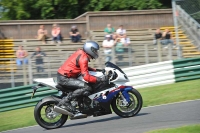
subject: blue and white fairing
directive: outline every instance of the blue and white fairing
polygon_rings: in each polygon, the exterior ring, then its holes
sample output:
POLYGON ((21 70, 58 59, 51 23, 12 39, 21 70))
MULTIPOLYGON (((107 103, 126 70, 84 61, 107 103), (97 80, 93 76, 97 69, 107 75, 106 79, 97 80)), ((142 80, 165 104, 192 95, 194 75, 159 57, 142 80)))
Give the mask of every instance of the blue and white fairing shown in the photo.
POLYGON ((89 96, 88 97, 93 100, 100 102, 110 102, 108 101, 112 100, 113 97, 120 92, 122 92, 122 93, 125 98, 127 102, 130 102, 130 98, 128 94, 128 90, 129 92, 132 88, 132 86, 121 86, 117 87, 113 87, 109 89, 107 89, 103 91, 93 94, 89 96))
MULTIPOLYGON (((110 62, 108 62, 104 65, 106 65, 105 69, 106 71, 111 73, 110 82, 115 84, 115 87, 110 88, 97 93, 93 94, 89 96, 88 96, 91 100, 95 100, 101 102, 107 102, 113 98, 114 96, 120 92, 122 92, 122 93, 127 100, 128 101, 130 100, 128 95, 127 92, 128 91, 132 89, 132 86, 128 86, 127 87, 126 82, 129 82, 129 80, 125 73, 118 67, 110 62)), ((90 71, 89 74, 98 77, 102 77, 104 74, 101 72, 96 72, 90 71)), ((78 79, 83 81, 85 82, 81 75, 78 79)))

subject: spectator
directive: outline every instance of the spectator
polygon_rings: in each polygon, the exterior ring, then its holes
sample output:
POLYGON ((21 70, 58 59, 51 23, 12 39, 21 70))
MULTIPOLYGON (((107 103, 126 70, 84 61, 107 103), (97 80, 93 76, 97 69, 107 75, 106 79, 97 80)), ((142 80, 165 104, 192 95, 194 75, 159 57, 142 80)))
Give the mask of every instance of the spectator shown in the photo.
POLYGON ((60 26, 59 28, 57 24, 53 24, 52 28, 52 32, 51 33, 53 37, 52 42, 53 44, 56 40, 57 43, 61 44, 61 33, 60 26))
MULTIPOLYGON (((163 32, 162 37, 164 38, 161 42, 163 43, 161 44, 168 45, 170 42, 174 48, 176 47, 173 40, 171 33, 168 29, 165 29, 165 32, 163 32)), ((168 46, 163 47, 166 48, 168 48, 168 46)))
POLYGON ((72 42, 81 42, 81 36, 76 26, 75 25, 71 27, 71 31, 69 32, 71 39, 72 42))
POLYGON ((106 56, 105 62, 106 60, 106 62, 111 61, 112 57, 111 59, 112 48, 114 44, 114 42, 115 41, 111 40, 111 36, 110 35, 106 35, 106 40, 103 41, 102 45, 104 49, 104 52, 106 56))
POLYGON ((44 72, 43 63, 43 56, 45 56, 47 55, 43 52, 42 52, 40 47, 38 47, 40 46, 36 47, 36 51, 32 54, 31 58, 35 57, 35 61, 37 72, 40 72, 41 69, 41 72, 44 72))
POLYGON ((153 44, 156 45, 157 45, 158 42, 157 41, 162 39, 162 32, 161 34, 160 29, 157 29, 155 35, 154 33, 154 37, 153 44))
POLYGON ((117 38, 126 38, 126 31, 127 30, 123 29, 123 25, 120 25, 116 32, 117 36, 117 38))
MULTIPOLYGON (((117 38, 114 43, 115 46, 116 44, 115 52, 116 50, 116 54, 122 54, 124 52, 123 43, 121 42, 121 38, 117 38)), ((118 57, 118 60, 122 60, 123 58, 123 56, 121 55, 116 56, 118 57)))
POLYGON ((47 36, 47 29, 46 31, 44 25, 40 25, 40 29, 39 27, 37 34, 37 38, 42 41, 42 44, 46 44, 46 41, 45 40, 47 36))
POLYGON ((104 30, 104 31, 106 35, 110 35, 110 38, 114 40, 115 40, 115 36, 116 38, 115 33, 115 29, 110 25, 112 24, 107 24, 107 26, 104 30))
POLYGON ((27 51, 23 49, 23 46, 19 46, 17 52, 16 50, 16 55, 17 59, 16 60, 17 66, 21 66, 23 64, 28 64, 28 59, 26 57, 28 56, 28 52, 27 51))
POLYGON ((121 38, 121 42, 122 42, 124 46, 128 46, 131 42, 130 43, 130 38, 127 38, 125 35, 125 38, 121 38))

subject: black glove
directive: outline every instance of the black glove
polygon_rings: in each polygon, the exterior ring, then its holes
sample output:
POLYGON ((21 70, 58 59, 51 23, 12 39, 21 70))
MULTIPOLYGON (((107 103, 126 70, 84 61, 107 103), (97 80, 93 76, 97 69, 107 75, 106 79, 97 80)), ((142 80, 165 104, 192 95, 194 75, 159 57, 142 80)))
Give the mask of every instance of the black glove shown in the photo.
POLYGON ((105 74, 105 69, 96 69, 97 72, 101 72, 105 74))
POLYGON ((97 72, 102 72, 103 69, 96 69, 97 72))
POLYGON ((97 78, 97 82, 102 82, 109 83, 109 80, 107 75, 105 75, 101 78, 97 78))

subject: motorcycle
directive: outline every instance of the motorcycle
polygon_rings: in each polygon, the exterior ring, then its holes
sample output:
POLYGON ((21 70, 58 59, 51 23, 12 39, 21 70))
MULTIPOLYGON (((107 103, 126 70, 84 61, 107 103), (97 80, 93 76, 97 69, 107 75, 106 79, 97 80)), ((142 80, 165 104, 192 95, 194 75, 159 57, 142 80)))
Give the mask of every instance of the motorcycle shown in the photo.
MULTIPOLYGON (((109 83, 103 86, 104 87, 95 84, 91 84, 94 90, 92 94, 87 97, 83 96, 71 100, 71 105, 78 111, 83 114, 77 117, 72 113, 67 110, 64 105, 58 106, 59 101, 64 97, 69 96, 67 95, 73 91, 68 88, 63 88, 57 85, 53 78, 39 79, 35 79, 33 80, 39 84, 33 87, 33 97, 38 88, 47 87, 51 89, 55 89, 59 91, 59 95, 52 95, 44 98, 39 101, 36 105, 34 111, 34 116, 37 123, 42 127, 47 129, 51 129, 58 128, 65 124, 68 118, 72 120, 84 118, 91 116, 95 117, 98 116, 110 114, 112 113, 111 108, 118 116, 126 118, 128 117, 132 117, 138 114, 142 107, 143 102, 141 94, 135 89, 131 86, 125 85, 129 80, 125 73, 117 66, 111 62, 107 62, 105 65, 105 72, 99 72, 89 71, 90 74, 95 76, 100 77, 106 74, 109 78, 109 83)), ((85 82, 82 76, 79 76, 78 79, 85 82)))

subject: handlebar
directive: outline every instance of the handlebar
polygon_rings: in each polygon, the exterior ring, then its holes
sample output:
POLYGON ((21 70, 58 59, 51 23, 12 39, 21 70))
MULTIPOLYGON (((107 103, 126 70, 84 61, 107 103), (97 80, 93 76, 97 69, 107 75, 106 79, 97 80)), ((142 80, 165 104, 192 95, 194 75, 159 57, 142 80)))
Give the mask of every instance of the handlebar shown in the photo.
POLYGON ((115 80, 117 77, 117 73, 115 71, 109 70, 107 75, 109 79, 109 81, 115 80))

